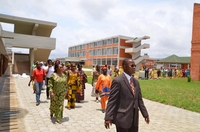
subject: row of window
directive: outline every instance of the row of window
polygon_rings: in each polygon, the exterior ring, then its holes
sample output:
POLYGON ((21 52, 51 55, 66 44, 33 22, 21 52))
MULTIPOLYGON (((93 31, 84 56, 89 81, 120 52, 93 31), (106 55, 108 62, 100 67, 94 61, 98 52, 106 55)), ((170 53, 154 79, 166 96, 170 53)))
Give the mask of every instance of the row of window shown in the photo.
POLYGON ((69 55, 67 56, 72 57, 85 57, 86 55, 86 51, 81 51, 83 52, 77 52, 69 53, 69 55))
MULTIPOLYGON (((90 43, 90 48, 101 46, 106 46, 106 45, 118 43, 118 36, 117 38, 113 38, 99 41, 90 43)), ((76 46, 72 47, 69 47, 69 51, 75 50, 79 50, 86 49, 86 45, 88 44, 85 44, 76 46)))
POLYGON ((118 54, 118 47, 114 47, 112 48, 98 49, 94 50, 90 50, 90 56, 94 56, 105 55, 114 55, 118 54))
POLYGON ((92 62, 93 65, 106 65, 104 64, 111 65, 112 66, 117 65, 118 60, 116 59, 118 58, 106 58, 102 59, 93 59, 92 62))
POLYGON ((91 43, 90 44, 90 48, 101 46, 106 46, 106 45, 118 43, 118 38, 110 38, 112 39, 103 40, 91 43))
MULTIPOLYGON (((90 56, 96 56, 111 55, 117 55, 118 53, 118 47, 114 47, 112 48, 98 49, 94 50, 90 50, 90 56)), ((69 53, 69 55, 67 56, 71 57, 75 57, 86 56, 86 51, 81 51, 79 52, 75 52, 69 53)))
POLYGON ((69 48, 69 51, 74 50, 79 50, 86 49, 86 44, 82 44, 84 45, 80 45, 72 47, 69 48))

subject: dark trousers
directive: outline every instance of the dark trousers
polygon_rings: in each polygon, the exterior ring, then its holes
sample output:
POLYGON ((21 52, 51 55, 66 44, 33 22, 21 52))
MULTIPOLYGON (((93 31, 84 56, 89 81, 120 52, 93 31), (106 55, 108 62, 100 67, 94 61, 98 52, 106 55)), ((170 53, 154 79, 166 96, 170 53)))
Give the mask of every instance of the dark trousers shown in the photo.
POLYGON ((145 78, 148 79, 149 72, 145 70, 145 78))
POLYGON ((48 99, 49 97, 49 91, 48 82, 49 78, 45 78, 47 79, 46 82, 47 80, 46 84, 47 88, 46 86, 46 95, 48 99))
POLYGON ((138 126, 133 126, 132 124, 131 128, 127 129, 126 129, 119 127, 116 126, 116 131, 119 132, 138 132, 138 126))
MULTIPOLYGON (((131 127, 127 129, 119 127, 116 126, 116 131, 119 132, 138 132, 138 126, 134 126, 134 122, 133 122, 131 127)), ((135 110, 134 108, 134 112, 135 114, 135 110)), ((133 118, 134 120, 134 116, 133 114, 133 118)))

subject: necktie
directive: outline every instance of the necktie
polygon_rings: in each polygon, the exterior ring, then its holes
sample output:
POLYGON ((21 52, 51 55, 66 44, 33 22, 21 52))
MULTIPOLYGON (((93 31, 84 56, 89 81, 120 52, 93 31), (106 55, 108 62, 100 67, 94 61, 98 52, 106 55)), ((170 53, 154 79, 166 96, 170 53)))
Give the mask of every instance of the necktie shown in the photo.
POLYGON ((134 90, 134 86, 133 79, 131 76, 130 81, 130 83, 131 89, 133 93, 134 94, 135 94, 134 90))

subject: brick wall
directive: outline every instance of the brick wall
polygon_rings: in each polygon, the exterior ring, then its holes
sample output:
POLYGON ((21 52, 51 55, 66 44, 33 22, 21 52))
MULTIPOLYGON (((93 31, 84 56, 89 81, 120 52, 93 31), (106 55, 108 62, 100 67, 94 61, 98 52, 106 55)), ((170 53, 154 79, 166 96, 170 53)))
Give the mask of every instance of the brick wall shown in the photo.
POLYGON ((195 3, 194 5, 193 18, 193 23, 192 36, 191 57, 191 76, 192 80, 194 80, 199 81, 200 79, 200 58, 199 60, 200 56, 200 4, 195 3))

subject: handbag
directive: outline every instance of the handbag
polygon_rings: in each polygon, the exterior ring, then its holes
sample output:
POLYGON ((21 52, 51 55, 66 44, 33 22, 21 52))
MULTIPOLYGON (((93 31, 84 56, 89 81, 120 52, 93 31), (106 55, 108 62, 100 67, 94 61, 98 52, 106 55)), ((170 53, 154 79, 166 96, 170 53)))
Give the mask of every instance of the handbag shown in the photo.
POLYGON ((32 82, 34 92, 35 90, 36 92, 36 86, 34 82, 32 82))

